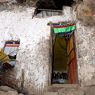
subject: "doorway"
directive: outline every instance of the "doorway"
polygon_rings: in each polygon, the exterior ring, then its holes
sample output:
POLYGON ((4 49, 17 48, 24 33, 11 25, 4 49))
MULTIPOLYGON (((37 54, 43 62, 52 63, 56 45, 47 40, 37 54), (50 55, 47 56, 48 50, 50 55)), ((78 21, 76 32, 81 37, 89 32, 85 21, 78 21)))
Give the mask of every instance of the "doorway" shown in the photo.
POLYGON ((51 78, 52 84, 76 84, 77 82, 77 63, 76 56, 75 41, 74 30, 72 31, 61 33, 57 33, 56 35, 53 31, 54 26, 51 30, 52 30, 52 80, 51 78))

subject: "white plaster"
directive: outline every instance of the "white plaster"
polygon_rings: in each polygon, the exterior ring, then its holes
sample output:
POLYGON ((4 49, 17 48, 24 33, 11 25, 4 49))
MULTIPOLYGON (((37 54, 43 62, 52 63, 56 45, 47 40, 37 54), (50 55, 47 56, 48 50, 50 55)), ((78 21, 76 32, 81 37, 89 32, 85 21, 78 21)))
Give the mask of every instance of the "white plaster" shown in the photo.
POLYGON ((19 51, 17 57, 17 64, 15 68, 16 76, 17 79, 19 79, 21 78, 22 70, 23 68, 25 73, 25 79, 24 77, 25 82, 25 86, 31 85, 34 89, 39 89, 44 88, 47 84, 48 86, 49 68, 49 53, 50 45, 49 47, 50 39, 50 27, 46 24, 51 21, 56 22, 62 21, 67 19, 69 19, 65 17, 67 16, 58 16, 41 19, 37 18, 32 19, 32 15, 33 15, 34 8, 25 8, 25 10, 19 11, 22 9, 18 9, 16 6, 13 10, 9 11, 10 10, 5 10, 0 12, 0 48, 3 48, 4 44, 6 40, 20 40, 20 44, 19 51))
MULTIPOLYGON (((66 21, 74 19, 72 16, 70 19, 71 12, 69 12, 65 11, 68 10, 68 8, 63 12, 67 12, 63 16, 57 16, 40 19, 38 18, 34 18, 32 19, 34 8, 20 8, 15 7, 14 9, 10 11, 6 10, 1 11, 0 14, 0 48, 3 48, 4 44, 6 40, 12 40, 10 39, 16 40, 20 39, 20 46, 19 51, 17 57, 17 64, 14 70, 15 70, 16 74, 15 74, 17 79, 21 79, 22 69, 24 69, 25 75, 24 82, 25 82, 24 86, 29 88, 29 87, 33 89, 41 89, 46 87, 47 86, 48 86, 49 68, 50 63, 49 62, 49 57, 50 59, 49 53, 50 45, 49 47, 50 37, 50 27, 48 26, 47 25, 48 22, 53 21, 53 22, 66 21)), ((77 39, 77 54, 79 58, 78 59, 78 76, 80 81, 86 81, 92 78, 95 71, 95 68, 90 64, 95 64, 95 40, 93 34, 94 36, 94 27, 88 27, 84 26, 81 22, 77 21, 77 33, 76 31, 77 39), (93 35, 93 39, 92 37, 93 35)), ((69 10, 70 11, 70 7, 69 10)))

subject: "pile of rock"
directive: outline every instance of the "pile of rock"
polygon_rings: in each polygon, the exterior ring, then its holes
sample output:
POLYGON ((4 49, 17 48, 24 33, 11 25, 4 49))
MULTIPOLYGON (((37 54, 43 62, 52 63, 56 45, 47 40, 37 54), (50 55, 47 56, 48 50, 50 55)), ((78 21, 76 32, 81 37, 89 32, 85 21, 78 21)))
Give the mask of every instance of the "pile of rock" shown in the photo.
POLYGON ((21 93, 18 93, 18 91, 7 86, 0 86, 0 95, 25 95, 21 93))

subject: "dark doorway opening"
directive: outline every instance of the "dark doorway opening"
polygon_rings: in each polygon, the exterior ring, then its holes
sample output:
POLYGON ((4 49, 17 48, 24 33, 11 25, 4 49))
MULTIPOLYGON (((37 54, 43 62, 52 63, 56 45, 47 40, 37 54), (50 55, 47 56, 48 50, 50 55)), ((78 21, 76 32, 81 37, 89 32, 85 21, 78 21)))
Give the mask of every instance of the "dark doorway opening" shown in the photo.
POLYGON ((76 2, 73 0, 38 0, 38 2, 36 4, 36 9, 34 14, 36 15, 44 10, 46 11, 50 10, 49 11, 51 10, 52 13, 54 11, 52 10, 57 11, 62 11, 63 10, 63 6, 70 6, 70 7, 76 2))
POLYGON ((54 40, 53 51, 53 65, 52 63, 53 69, 53 83, 67 83, 68 81, 68 76, 67 69, 68 69, 67 66, 68 68, 67 63, 67 54, 66 41, 65 37, 57 36, 56 36, 54 40))
POLYGON ((71 33, 64 33, 56 35, 55 36, 52 31, 52 79, 51 82, 52 80, 52 84, 76 84, 77 82, 77 66, 76 55, 75 44, 75 40, 74 31, 69 32, 71 33))
POLYGON ((36 4, 37 8, 40 9, 50 9, 54 10, 52 9, 57 10, 62 10, 62 7, 65 6, 72 6, 73 3, 74 5, 74 0, 38 0, 38 2, 36 4))

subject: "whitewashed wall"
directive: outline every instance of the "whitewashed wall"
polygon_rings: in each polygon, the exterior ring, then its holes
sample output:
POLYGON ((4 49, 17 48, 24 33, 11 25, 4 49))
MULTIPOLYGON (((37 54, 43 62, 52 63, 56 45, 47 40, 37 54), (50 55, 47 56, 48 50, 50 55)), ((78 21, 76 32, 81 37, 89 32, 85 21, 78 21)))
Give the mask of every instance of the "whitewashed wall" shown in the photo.
POLYGON ((82 82, 89 81, 94 78, 95 78, 95 27, 93 26, 85 26, 81 23, 83 22, 77 22, 77 31, 76 35, 77 43, 78 59, 78 67, 79 81, 82 82))
MULTIPOLYGON (((14 69, 15 77, 20 80, 21 80, 22 70, 23 68, 25 73, 24 80, 24 87, 29 89, 30 92, 39 90, 43 88, 43 89, 47 87, 48 85, 49 72, 50 58, 49 54, 50 44, 50 27, 46 24, 50 21, 56 22, 61 21, 75 20, 73 18, 73 17, 70 12, 72 12, 67 8, 65 8, 64 13, 64 15, 62 16, 51 17, 42 19, 36 18, 32 19, 32 15, 34 10, 34 8, 18 8, 16 7, 12 9, 14 10, 4 10, 0 12, 0 48, 3 48, 4 44, 6 40, 20 40, 20 46, 19 51, 17 57, 17 63, 15 68, 14 69)), ((77 47, 78 65, 78 72, 79 82, 86 81, 87 81, 94 77, 95 67, 95 32, 94 27, 87 27, 83 25, 82 24, 81 22, 77 21, 77 28, 76 35, 77 47)))
POLYGON ((15 7, 15 10, 13 7, 13 10, 5 10, 0 12, 0 48, 3 48, 4 44, 6 40, 20 40, 20 46, 19 51, 17 57, 17 64, 15 68, 14 69, 15 75, 17 79, 21 80, 22 73, 22 69, 24 69, 25 75, 24 80, 24 84, 27 89, 27 86, 29 90, 35 90, 44 88, 48 85, 49 69, 50 61, 49 57, 50 41, 50 27, 46 24, 50 21, 54 21, 54 22, 58 21, 62 21, 63 19, 63 17, 61 16, 48 18, 42 19, 36 18, 32 19, 32 15, 34 10, 34 8, 19 8, 19 9, 15 7))

